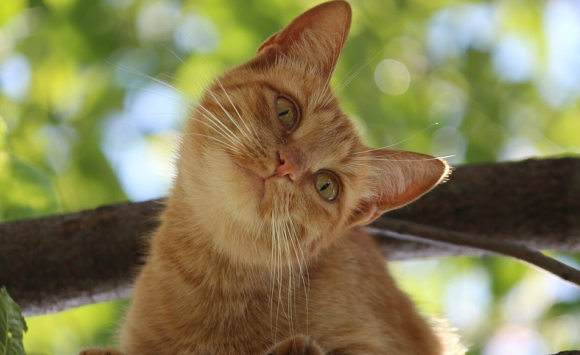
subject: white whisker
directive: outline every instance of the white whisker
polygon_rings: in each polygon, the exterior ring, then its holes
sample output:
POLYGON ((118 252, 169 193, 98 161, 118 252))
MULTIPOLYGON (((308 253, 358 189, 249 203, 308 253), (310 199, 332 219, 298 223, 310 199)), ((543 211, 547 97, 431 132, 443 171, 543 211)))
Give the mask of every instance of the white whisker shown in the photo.
POLYGON ((435 157, 431 158, 417 159, 392 159, 385 157, 386 158, 376 157, 369 157, 353 158, 354 160, 361 161, 384 161, 405 162, 415 162, 428 161, 445 159, 450 158, 456 156, 454 155, 446 155, 448 156, 435 157))
POLYGON ((276 337, 277 329, 276 327, 276 332, 274 331, 273 316, 273 305, 274 291, 276 271, 277 267, 277 263, 275 258, 275 254, 274 250, 275 250, 276 239, 275 235, 274 218, 274 211, 272 211, 271 220, 271 241, 272 245, 271 252, 271 259, 272 263, 271 270, 271 283, 270 306, 270 325, 272 334, 272 338, 273 342, 276 342, 276 337))
POLYGON ((304 288, 305 302, 306 324, 306 334, 308 334, 309 314, 308 308, 309 290, 309 275, 305 257, 303 251, 298 235, 293 222, 290 216, 289 210, 289 206, 287 204, 286 212, 291 228, 290 239, 296 255, 297 255, 299 271, 302 282, 304 288), (299 252, 295 249, 299 250, 300 254, 297 253, 299 252), (297 243, 298 248, 295 247, 297 243), (306 279, 304 278, 306 273, 306 279))
POLYGON ((365 68, 380 52, 381 51, 377 51, 373 56, 366 61, 349 77, 335 90, 335 95, 337 95, 365 68))
POLYGON ((238 148, 220 140, 216 138, 211 136, 198 133, 185 133, 188 135, 195 135, 204 137, 210 139, 214 140, 217 143, 221 145, 225 148, 231 149, 232 150, 240 154, 242 154, 242 153, 238 148))
MULTIPOLYGON (((256 132, 252 130, 252 132, 241 115, 237 108, 234 104, 230 97, 227 93, 219 78, 216 79, 216 80, 232 106, 240 120, 240 122, 244 125, 247 132, 251 135, 256 136, 256 132)), ((252 140, 251 139, 240 127, 240 130, 246 137, 250 142, 252 140)))
MULTIPOLYGON (((247 139, 251 140, 247 135, 247 134, 238 124, 233 118, 225 109, 213 93, 214 92, 208 91, 213 98, 215 102, 219 105, 222 110, 230 120, 247 139)), ((226 96, 234 108, 243 124, 248 128, 231 99, 225 90, 218 78, 215 78, 226 96)), ((192 68, 176 53, 170 48, 167 45, 163 44, 163 46, 177 58, 184 65, 192 72, 193 72, 192 68)), ((180 29, 181 32, 190 40, 192 39, 188 36, 186 32, 180 29)), ((208 62, 204 55, 203 57, 206 62, 208 62)))
POLYGON ((288 227, 287 223, 283 223, 282 236, 283 238, 287 261, 288 271, 288 279, 287 302, 287 310, 286 314, 290 330, 291 335, 292 337, 294 333, 293 328, 293 306, 292 308, 294 298, 293 295, 293 271, 291 253, 288 241, 288 227))
POLYGON ((276 318, 276 332, 278 328, 278 323, 280 311, 280 307, 282 307, 282 311, 284 311, 283 307, 282 296, 283 275, 282 268, 282 246, 280 240, 281 237, 280 232, 280 227, 278 223, 276 223, 276 236, 278 249, 277 251, 278 263, 277 267, 278 289, 278 298, 276 318))
POLYGON ((226 116, 246 138, 246 139, 250 140, 250 139, 247 135, 242 129, 237 122, 231 115, 224 107, 212 91, 209 91, 209 93, 221 109, 226 116))
MULTIPOLYGON (((375 58, 379 55, 378 54, 383 50, 381 49, 376 52, 373 56, 368 59, 349 77, 347 75, 346 79, 341 80, 341 81, 338 88, 334 90, 334 96, 338 95, 361 71, 375 58)), ((324 105, 327 105, 330 100, 333 96, 331 94, 331 97, 326 101, 324 105)), ((353 70, 351 69, 347 74, 351 72, 353 70)))
POLYGON ((205 112, 199 112, 203 116, 210 121, 216 126, 219 126, 221 131, 229 137, 231 141, 236 141, 238 145, 239 144, 243 146, 244 145, 242 141, 235 135, 233 131, 226 126, 210 111, 202 105, 198 105, 198 108, 202 109, 205 112))
MULTIPOLYGON (((237 140, 239 144, 243 145, 243 142, 226 126, 210 111, 206 108, 201 105, 197 107, 199 107, 205 111, 206 115, 201 114, 208 120, 213 121, 214 125, 218 123, 223 133, 228 136, 230 141, 234 144, 233 140, 237 140)), ((193 70, 178 54, 165 44, 162 44, 165 48, 179 60, 189 70, 193 73, 193 70)), ((240 131, 244 134, 244 133, 236 123, 232 119, 230 115, 216 99, 214 94, 210 90, 210 93, 224 112, 228 117, 240 131)), ((182 31, 183 34, 187 36, 186 32, 182 31)))
POLYGON ((168 78, 174 81, 183 82, 181 83, 185 83, 188 81, 181 79, 178 78, 178 77, 170 75, 167 73, 159 73, 160 76, 163 76, 168 78))
POLYGON ((359 152, 352 153, 354 154, 352 155, 359 154, 363 154, 369 152, 385 149, 394 147, 412 139, 424 132, 428 130, 434 126, 436 126, 440 123, 436 122, 435 122, 424 129, 416 133, 405 139, 389 145, 383 147, 371 149, 359 152))
POLYGON ((225 132, 218 126, 211 119, 200 112, 200 114, 208 120, 208 122, 202 120, 198 120, 198 121, 206 126, 228 141, 233 146, 234 146, 239 149, 238 145, 240 143, 234 140, 235 137, 231 137, 227 132, 225 132), (210 125, 210 123, 212 124, 214 125, 210 125))
POLYGON ((176 116, 180 117, 184 114, 180 113, 164 113, 160 112, 156 113, 151 113, 152 112, 148 113, 142 113, 139 115, 144 116, 176 116))
POLYGON ((174 97, 169 96, 155 91, 150 89, 142 88, 144 87, 133 86, 129 86, 127 87, 131 88, 148 92, 153 93, 166 98, 172 100, 181 104, 188 107, 188 108, 193 109, 193 107, 189 104, 174 97))
POLYGON ((182 91, 178 89, 174 86, 159 79, 153 77, 149 75, 134 69, 125 67, 111 62, 106 60, 104 61, 120 69, 136 75, 138 75, 156 82, 173 90, 179 93, 185 97, 188 97, 182 91))

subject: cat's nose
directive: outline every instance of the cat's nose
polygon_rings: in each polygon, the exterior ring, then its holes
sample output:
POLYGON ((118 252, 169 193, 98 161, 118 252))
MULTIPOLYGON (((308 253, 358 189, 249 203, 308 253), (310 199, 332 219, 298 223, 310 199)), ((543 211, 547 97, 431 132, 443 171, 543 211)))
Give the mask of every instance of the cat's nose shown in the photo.
POLYGON ((272 177, 282 177, 287 176, 290 180, 294 181, 300 172, 301 160, 298 154, 290 152, 279 152, 279 164, 273 173, 272 177))

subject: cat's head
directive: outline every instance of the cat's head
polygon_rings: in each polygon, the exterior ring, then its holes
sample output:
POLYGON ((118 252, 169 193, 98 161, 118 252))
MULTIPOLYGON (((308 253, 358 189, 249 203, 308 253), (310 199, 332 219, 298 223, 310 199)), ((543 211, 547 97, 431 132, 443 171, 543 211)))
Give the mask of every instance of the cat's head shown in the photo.
POLYGON ((386 211, 400 207, 416 199, 437 185, 449 173, 448 165, 442 160, 418 153, 381 149, 371 149, 363 145, 354 127, 340 108, 330 89, 329 82, 349 31, 351 19, 351 8, 345 1, 334 1, 322 4, 304 13, 261 45, 255 57, 217 79, 206 91, 185 131, 178 161, 178 176, 173 197, 182 199, 192 211, 195 222, 205 235, 212 235, 211 243, 221 252, 244 262, 265 264, 277 260, 285 263, 288 256, 293 260, 311 257, 332 243, 348 228, 369 223, 386 211))

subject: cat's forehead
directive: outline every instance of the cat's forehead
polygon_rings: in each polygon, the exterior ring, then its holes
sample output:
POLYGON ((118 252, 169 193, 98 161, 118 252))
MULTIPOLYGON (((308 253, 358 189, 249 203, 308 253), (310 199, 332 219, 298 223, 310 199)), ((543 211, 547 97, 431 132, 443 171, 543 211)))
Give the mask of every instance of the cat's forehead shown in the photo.
POLYGON ((291 66, 286 67, 282 66, 271 67, 266 70, 252 70, 242 66, 229 71, 219 80, 218 85, 225 85, 229 90, 244 91, 248 92, 263 89, 272 89, 281 93, 292 96, 303 104, 321 108, 332 103, 334 98, 327 84, 330 78, 321 78, 319 73, 291 66))
MULTIPOLYGON (((227 91, 233 97, 240 98, 237 104, 244 105, 248 109, 266 109, 267 104, 259 101, 268 100, 272 101, 279 96, 286 96, 293 100, 300 110, 301 120, 300 125, 323 130, 319 133, 326 133, 330 136, 339 136, 344 140, 353 139, 357 145, 360 141, 358 134, 347 117, 342 111, 329 85, 330 78, 324 78, 318 73, 293 66, 288 67, 279 66, 260 71, 248 70, 243 67, 232 70, 224 75, 214 87, 214 91, 227 91)), ((298 129, 296 133, 299 137, 306 133, 309 129, 298 129)), ((272 106, 274 102, 269 102, 272 106)))

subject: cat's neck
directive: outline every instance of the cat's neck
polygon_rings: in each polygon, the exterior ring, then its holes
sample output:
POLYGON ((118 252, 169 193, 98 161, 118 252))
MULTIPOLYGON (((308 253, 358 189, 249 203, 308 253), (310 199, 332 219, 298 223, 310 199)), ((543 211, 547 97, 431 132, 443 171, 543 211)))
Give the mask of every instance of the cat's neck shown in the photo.
MULTIPOLYGON (((160 258, 168 266, 187 282, 203 288, 236 290, 242 293, 271 293, 272 276, 284 280, 297 280, 302 279, 302 274, 307 272, 308 264, 289 268, 287 264, 282 264, 275 269, 270 265, 249 264, 231 256, 227 253, 220 250, 215 243, 216 235, 205 227, 200 219, 183 198, 177 197, 180 192, 176 190, 168 199, 166 208, 162 216, 162 223, 152 240, 152 257, 160 258)), ((237 238, 233 231, 228 237, 232 239, 237 238)))

